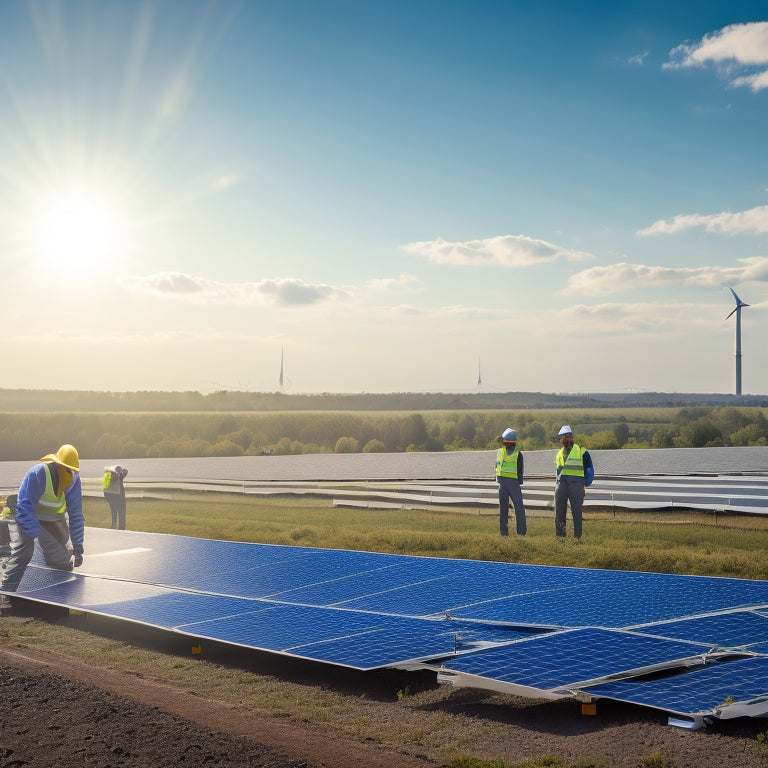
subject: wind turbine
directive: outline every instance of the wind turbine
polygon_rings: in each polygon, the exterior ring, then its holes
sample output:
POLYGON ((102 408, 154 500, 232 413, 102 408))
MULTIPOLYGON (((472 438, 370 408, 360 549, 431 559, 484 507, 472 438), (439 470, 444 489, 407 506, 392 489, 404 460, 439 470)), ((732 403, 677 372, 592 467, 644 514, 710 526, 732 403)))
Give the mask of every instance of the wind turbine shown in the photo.
POLYGON ((739 396, 742 394, 741 350, 741 308, 751 306, 742 301, 732 288, 729 288, 736 302, 736 306, 729 314, 726 319, 730 318, 735 312, 736 316, 736 340, 735 345, 736 375, 736 395, 739 396))
POLYGON ((280 388, 283 389, 284 383, 284 348, 281 348, 281 360, 280 364, 279 383, 280 388))

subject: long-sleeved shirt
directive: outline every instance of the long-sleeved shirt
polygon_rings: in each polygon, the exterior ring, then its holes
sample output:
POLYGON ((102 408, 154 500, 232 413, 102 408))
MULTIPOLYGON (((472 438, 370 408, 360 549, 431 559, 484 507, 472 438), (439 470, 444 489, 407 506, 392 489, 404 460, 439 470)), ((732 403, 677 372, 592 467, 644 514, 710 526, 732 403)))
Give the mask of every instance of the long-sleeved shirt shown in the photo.
MULTIPOLYGON (((45 491, 46 483, 45 463, 41 462, 33 466, 26 474, 19 488, 15 519, 26 535, 32 538, 37 538, 41 532, 41 527, 35 512, 39 500, 45 491)), ((85 522, 82 507, 82 494, 80 477, 79 473, 74 473, 74 480, 65 490, 65 496, 69 525, 70 537, 75 548, 82 548, 84 539, 84 532, 85 522)))
MULTIPOLYGON (((595 474, 592 460, 588 450, 582 448, 582 460, 584 471, 584 483, 585 487, 591 486, 595 474)), ((567 478, 568 477, 561 474, 563 467, 559 465, 556 469, 556 478, 558 481, 563 477, 567 478)))
MULTIPOLYGON (((524 481, 524 463, 523 452, 519 450, 516 463, 517 471, 517 478, 521 486, 524 481)), ((502 451, 506 449, 503 448, 498 450, 502 451)), ((496 479, 498 483, 498 475, 496 479)))

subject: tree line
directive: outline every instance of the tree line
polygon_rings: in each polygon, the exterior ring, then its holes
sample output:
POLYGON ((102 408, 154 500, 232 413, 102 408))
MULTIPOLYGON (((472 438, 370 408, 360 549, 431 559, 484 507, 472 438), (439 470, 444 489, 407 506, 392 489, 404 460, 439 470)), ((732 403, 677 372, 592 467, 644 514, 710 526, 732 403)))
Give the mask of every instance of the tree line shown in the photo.
POLYGON ((768 445, 768 421, 763 407, 689 406, 680 408, 656 408, 624 410, 451 411, 399 412, 312 412, 214 413, 186 412, 162 413, 4 413, 0 419, 0 460, 34 460, 67 442, 76 446, 82 458, 114 460, 140 458, 378 452, 484 450, 498 448, 502 431, 509 425, 517 430, 519 447, 525 451, 557 448, 557 433, 563 422, 572 425, 577 441, 592 450, 649 448, 768 445))
POLYGON ((195 391, 150 391, 118 392, 12 389, 0 389, 0 413, 65 412, 69 413, 158 412, 224 412, 247 411, 253 412, 354 411, 388 411, 519 410, 589 408, 594 409, 668 407, 682 407, 698 405, 768 407, 768 396, 738 396, 725 394, 669 393, 646 392, 602 393, 483 392, 454 393, 430 392, 290 394, 282 392, 254 392, 222 390, 206 394, 195 391))

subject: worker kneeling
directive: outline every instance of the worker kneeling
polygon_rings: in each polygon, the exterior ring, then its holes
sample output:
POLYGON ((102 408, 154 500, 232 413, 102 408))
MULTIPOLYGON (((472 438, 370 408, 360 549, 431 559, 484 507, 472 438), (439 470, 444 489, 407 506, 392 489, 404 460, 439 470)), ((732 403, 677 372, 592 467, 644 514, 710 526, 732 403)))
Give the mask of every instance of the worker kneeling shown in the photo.
POLYGON ((68 570, 81 565, 83 560, 84 522, 78 452, 72 445, 62 445, 57 452, 44 457, 26 473, 19 489, 14 519, 8 523, 11 550, 0 584, 0 591, 15 592, 34 553, 35 541, 37 541, 47 565, 60 570, 68 570))

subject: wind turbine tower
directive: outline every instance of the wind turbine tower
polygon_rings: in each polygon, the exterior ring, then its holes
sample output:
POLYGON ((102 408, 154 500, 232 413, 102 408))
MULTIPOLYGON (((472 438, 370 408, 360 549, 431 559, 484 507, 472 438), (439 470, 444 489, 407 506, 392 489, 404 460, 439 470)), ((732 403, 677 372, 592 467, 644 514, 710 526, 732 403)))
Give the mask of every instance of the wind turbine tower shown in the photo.
POLYGON ((736 306, 729 314, 726 319, 730 318, 735 312, 736 316, 735 358, 736 394, 739 397, 742 393, 742 379, 741 360, 742 356, 741 349, 741 311, 743 307, 749 307, 750 305, 742 301, 732 288, 729 288, 736 302, 736 306))

